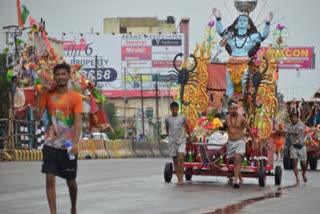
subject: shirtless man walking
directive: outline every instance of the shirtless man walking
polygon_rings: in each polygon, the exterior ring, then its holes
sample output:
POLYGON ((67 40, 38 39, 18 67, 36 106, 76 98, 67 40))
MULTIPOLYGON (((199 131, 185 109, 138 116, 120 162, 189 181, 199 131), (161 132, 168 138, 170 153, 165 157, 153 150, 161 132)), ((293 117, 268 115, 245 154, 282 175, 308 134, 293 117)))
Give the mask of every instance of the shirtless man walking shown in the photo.
POLYGON ((234 188, 239 188, 241 183, 243 182, 240 171, 241 163, 241 158, 245 153, 244 127, 246 129, 252 138, 254 145, 255 143, 255 137, 250 128, 247 122, 243 116, 239 115, 237 111, 238 107, 237 103, 233 101, 229 101, 228 106, 228 110, 229 114, 225 118, 227 124, 228 130, 228 136, 227 151, 230 158, 233 158, 234 166, 234 177, 233 184, 234 188), (239 182, 238 184, 238 180, 239 178, 239 182))

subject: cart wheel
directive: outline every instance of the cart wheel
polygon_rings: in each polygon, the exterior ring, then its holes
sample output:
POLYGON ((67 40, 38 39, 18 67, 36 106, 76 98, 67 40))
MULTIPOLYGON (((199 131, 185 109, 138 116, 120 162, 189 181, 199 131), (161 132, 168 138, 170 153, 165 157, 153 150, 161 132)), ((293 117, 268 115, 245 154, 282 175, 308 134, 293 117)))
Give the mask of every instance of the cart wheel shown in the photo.
POLYGON ((318 161, 317 158, 310 158, 308 162, 309 162, 310 168, 312 170, 316 170, 317 168, 318 161))
POLYGON ((281 185, 282 177, 282 170, 281 166, 276 166, 275 171, 275 185, 281 185))
POLYGON ((293 167, 292 160, 287 157, 284 157, 283 159, 283 163, 284 169, 293 169, 293 167))
POLYGON ((171 162, 167 162, 169 163, 166 163, 164 170, 164 176, 165 182, 169 183, 169 181, 170 183, 172 178, 173 172, 173 167, 171 162))
POLYGON ((260 167, 259 170, 258 174, 259 186, 264 187, 266 183, 266 175, 264 167, 260 167))
MULTIPOLYGON (((186 181, 191 181, 192 177, 193 176, 189 174, 185 174, 185 177, 186 181)), ((193 171, 193 168, 186 168, 186 171, 193 171)))

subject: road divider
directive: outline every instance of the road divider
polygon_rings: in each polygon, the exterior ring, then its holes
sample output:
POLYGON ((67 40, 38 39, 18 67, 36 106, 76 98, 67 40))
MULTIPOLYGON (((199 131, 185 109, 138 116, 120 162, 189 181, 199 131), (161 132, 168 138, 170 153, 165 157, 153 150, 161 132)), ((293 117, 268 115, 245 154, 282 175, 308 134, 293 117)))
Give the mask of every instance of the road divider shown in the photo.
POLYGON ((153 154, 155 158, 156 157, 160 157, 162 156, 160 152, 160 147, 159 143, 155 142, 150 142, 150 146, 153 154))
POLYGON ((104 140, 100 139, 94 139, 96 140, 92 140, 94 144, 94 150, 96 155, 98 159, 105 159, 110 158, 110 155, 107 153, 105 145, 104 140))
POLYGON ((132 141, 128 140, 124 140, 123 143, 124 141, 124 148, 126 151, 128 155, 128 158, 133 158, 137 157, 137 155, 133 150, 133 146, 132 141))
POLYGON ((105 141, 105 146, 106 150, 109 155, 110 158, 118 158, 121 156, 116 152, 114 150, 113 141, 109 140, 105 141))
POLYGON ((4 160, 9 161, 13 160, 13 158, 8 152, 4 151, 1 152, 0 150, 0 161, 4 160))
POLYGON ((160 144, 160 151, 162 155, 162 156, 167 157, 169 157, 169 154, 168 143, 167 143, 163 141, 161 141, 160 144))
POLYGON ((150 142, 142 142, 143 148, 144 153, 145 151, 146 157, 154 157, 154 155, 151 149, 150 142))
POLYGON ((41 161, 43 159, 43 155, 41 150, 33 149, 31 150, 14 150, 13 152, 13 156, 14 160, 19 161, 41 161))
POLYGON ((92 140, 80 140, 78 144, 78 158, 79 160, 86 159, 94 159, 96 158, 96 154, 94 149, 94 145, 92 140))
POLYGON ((145 152, 143 148, 143 142, 142 142, 135 140, 133 142, 132 140, 133 149, 137 156, 137 157, 142 158, 140 157, 145 157, 148 155, 145 152))
POLYGON ((126 158, 133 157, 134 155, 134 154, 130 152, 129 147, 130 146, 128 141, 122 140, 115 140, 114 143, 114 151, 118 154, 120 158, 126 158))
MULTIPOLYGON (((143 142, 135 140, 132 141, 128 140, 110 140, 106 141, 98 139, 87 139, 85 140, 80 140, 78 146, 78 160, 89 159, 97 159, 120 158, 136 158, 134 157, 142 158, 149 157, 147 158, 156 157, 169 157, 168 143, 161 141, 160 143, 152 142, 143 142)), ((17 161, 39 161, 43 159, 43 155, 41 150, 35 149, 30 150, 22 149, 14 150, 10 152, 2 153, 2 159, 6 160, 10 160, 10 158, 17 161)))

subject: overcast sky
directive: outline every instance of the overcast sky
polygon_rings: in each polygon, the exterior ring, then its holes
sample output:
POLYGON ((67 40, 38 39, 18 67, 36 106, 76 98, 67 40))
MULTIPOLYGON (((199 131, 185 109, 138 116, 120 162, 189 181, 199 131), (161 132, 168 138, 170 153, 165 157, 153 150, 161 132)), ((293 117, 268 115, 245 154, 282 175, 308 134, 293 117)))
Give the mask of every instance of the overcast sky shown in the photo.
MULTIPOLYGON (((96 32, 103 32, 103 19, 107 17, 156 17, 163 19, 170 15, 175 16, 177 24, 182 17, 190 17, 190 48, 192 52, 196 42, 200 43, 203 39, 205 32, 205 28, 211 16, 212 8, 216 7, 221 9, 224 27, 228 25, 236 18, 238 14, 233 5, 234 0, 200 0, 196 1, 186 0, 79 0, 24 0, 31 15, 37 20, 44 18, 46 22, 46 29, 49 33, 59 33, 63 32, 70 33, 87 33, 91 32, 91 27, 96 32)), ((320 38, 320 30, 319 25, 320 15, 319 11, 320 7, 320 0, 258 0, 258 5, 254 12, 250 15, 257 25, 261 23, 269 11, 275 12, 272 29, 276 27, 276 22, 286 26, 289 30, 290 34, 288 41, 288 46, 314 46, 316 55, 316 68, 313 70, 300 70, 300 78, 296 70, 280 70, 280 77, 278 83, 279 89, 284 93, 287 98, 296 97, 310 97, 314 90, 320 87, 320 56, 319 52, 320 38)), ((16 0, 0 0, 0 22, 1 32, 3 32, 2 27, 8 25, 17 24, 16 0)), ((0 49, 2 50, 4 46, 4 34, 0 33, 0 49)), ((270 37, 263 45, 266 45, 272 41, 270 37)))

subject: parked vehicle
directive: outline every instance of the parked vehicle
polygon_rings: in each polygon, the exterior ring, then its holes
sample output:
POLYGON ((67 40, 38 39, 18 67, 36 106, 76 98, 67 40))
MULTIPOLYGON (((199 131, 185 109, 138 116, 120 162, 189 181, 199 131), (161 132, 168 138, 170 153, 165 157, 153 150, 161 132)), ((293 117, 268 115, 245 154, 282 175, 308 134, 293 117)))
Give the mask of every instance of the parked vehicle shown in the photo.
POLYGON ((108 140, 110 140, 107 134, 105 133, 100 133, 96 132, 94 133, 85 133, 83 134, 81 139, 85 140, 92 139, 101 139, 105 141, 108 140))
POLYGON ((92 138, 92 137, 91 133, 83 133, 82 138, 80 139, 85 140, 87 140, 92 138))
POLYGON ((107 134, 105 133, 91 133, 92 139, 101 139, 105 141, 108 140, 110 140, 107 134))

